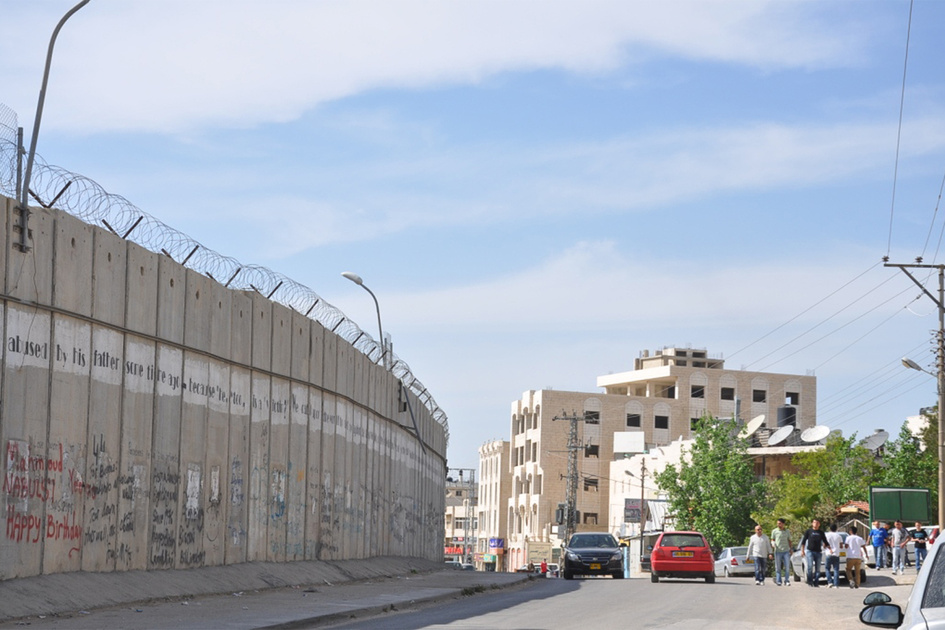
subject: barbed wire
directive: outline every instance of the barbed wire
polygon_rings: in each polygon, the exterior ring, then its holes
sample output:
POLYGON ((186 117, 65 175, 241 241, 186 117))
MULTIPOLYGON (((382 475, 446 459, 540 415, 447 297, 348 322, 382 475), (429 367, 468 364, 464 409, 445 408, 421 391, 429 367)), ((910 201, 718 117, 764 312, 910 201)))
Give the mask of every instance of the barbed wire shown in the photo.
MULTIPOLYGON (((228 288, 255 292, 312 319, 345 340, 376 364, 383 360, 383 346, 337 308, 323 299, 313 290, 281 274, 261 266, 244 264, 237 260, 206 248, 197 241, 141 210, 122 196, 109 193, 91 179, 45 162, 40 156, 35 155, 29 194, 44 207, 54 207, 93 225, 98 225, 153 252, 166 255, 185 267, 207 276, 228 288)), ((18 174, 17 115, 0 102, 0 192, 17 199, 18 174)), ((449 432, 447 417, 424 385, 412 372, 408 364, 391 352, 391 371, 424 404, 436 422, 442 426, 448 442, 449 432)))

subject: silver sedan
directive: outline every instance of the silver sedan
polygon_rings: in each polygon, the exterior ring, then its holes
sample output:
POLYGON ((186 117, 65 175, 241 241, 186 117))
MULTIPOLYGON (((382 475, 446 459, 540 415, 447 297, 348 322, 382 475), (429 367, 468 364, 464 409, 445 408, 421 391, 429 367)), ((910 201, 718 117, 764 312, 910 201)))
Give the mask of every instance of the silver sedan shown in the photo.
POLYGON ((754 576, 754 564, 752 559, 747 557, 747 547, 742 546, 740 547, 727 547, 722 549, 716 558, 714 565, 715 567, 714 571, 716 576, 725 577, 741 575, 754 576))

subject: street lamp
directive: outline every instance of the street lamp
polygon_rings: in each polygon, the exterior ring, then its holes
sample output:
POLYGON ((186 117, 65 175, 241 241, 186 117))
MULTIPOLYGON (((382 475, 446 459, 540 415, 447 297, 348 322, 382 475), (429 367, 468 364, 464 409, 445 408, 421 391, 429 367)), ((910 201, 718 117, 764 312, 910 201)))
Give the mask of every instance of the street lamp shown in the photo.
POLYGON ((937 374, 924 369, 916 362, 908 358, 902 358, 902 364, 907 368, 925 373, 937 379, 938 401, 938 453, 939 473, 938 496, 938 527, 945 525, 945 423, 943 417, 945 413, 945 365, 943 365, 943 355, 941 351, 941 338, 937 374))
POLYGON ((357 273, 345 271, 340 275, 360 286, 370 294, 374 301, 376 308, 379 332, 379 339, 382 351, 382 362, 385 368, 388 368, 389 359, 387 355, 387 348, 384 340, 381 322, 381 318, 378 300, 375 295, 364 283, 362 278, 357 273))
POLYGON ((21 225, 21 230, 19 247, 21 251, 29 251, 28 238, 28 221, 30 213, 28 202, 29 187, 44 104, 54 45, 61 29, 67 20, 91 0, 81 0, 61 18, 54 30, 49 43, 45 64, 44 73, 39 96, 32 133, 25 174, 20 193, 20 204, 19 208, 21 225))

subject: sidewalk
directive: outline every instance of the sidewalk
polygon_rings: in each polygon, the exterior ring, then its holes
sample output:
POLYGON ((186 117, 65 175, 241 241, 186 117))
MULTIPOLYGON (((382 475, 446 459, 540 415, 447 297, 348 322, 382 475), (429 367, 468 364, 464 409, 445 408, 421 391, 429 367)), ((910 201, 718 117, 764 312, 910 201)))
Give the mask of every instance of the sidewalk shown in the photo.
POLYGON ((0 628, 23 627, 86 629, 112 627, 130 630, 158 628, 192 629, 203 628, 292 628, 333 622, 395 610, 415 604, 467 596, 526 583, 531 576, 512 573, 491 573, 443 569, 440 562, 399 558, 376 558, 368 560, 338 562, 256 563, 193 570, 114 573, 71 573, 0 582, 0 628))

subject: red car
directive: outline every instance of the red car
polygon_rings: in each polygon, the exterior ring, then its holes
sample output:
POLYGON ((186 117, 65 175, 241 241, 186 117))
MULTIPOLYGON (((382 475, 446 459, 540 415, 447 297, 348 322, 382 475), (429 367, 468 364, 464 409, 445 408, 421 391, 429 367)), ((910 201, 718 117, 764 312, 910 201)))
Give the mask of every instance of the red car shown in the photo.
POLYGON ((661 578, 705 578, 707 583, 715 583, 714 557, 705 538, 701 533, 692 531, 668 531, 661 534, 657 540, 651 553, 651 581, 655 583, 661 578))

